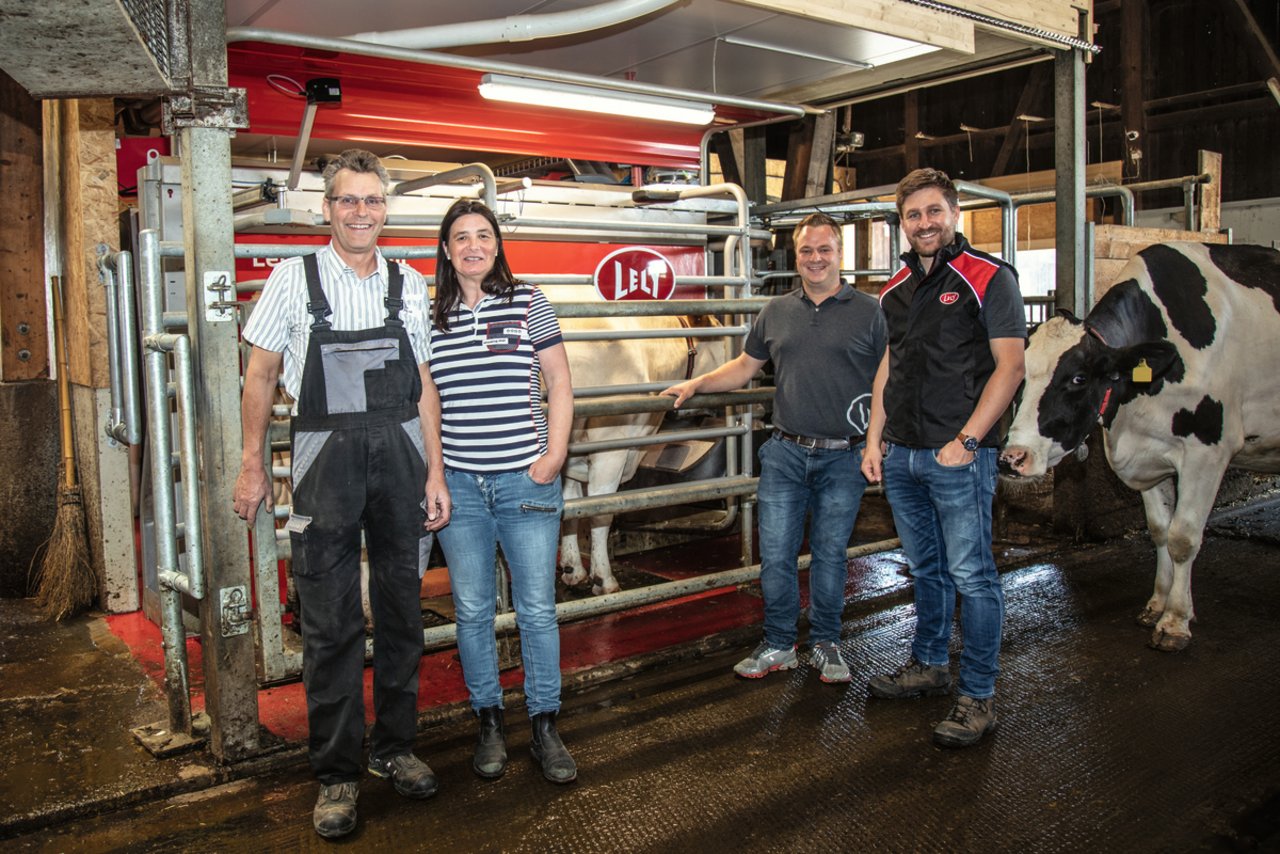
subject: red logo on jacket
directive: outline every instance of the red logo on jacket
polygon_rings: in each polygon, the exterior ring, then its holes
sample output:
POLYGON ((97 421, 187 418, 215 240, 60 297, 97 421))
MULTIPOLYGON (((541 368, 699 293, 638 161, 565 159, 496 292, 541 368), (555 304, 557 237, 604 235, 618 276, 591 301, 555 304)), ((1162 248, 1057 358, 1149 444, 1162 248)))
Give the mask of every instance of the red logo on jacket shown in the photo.
POLYGON ((939 302, 946 305, 954 304, 958 299, 960 295, 956 292, 945 292, 939 295, 939 302))

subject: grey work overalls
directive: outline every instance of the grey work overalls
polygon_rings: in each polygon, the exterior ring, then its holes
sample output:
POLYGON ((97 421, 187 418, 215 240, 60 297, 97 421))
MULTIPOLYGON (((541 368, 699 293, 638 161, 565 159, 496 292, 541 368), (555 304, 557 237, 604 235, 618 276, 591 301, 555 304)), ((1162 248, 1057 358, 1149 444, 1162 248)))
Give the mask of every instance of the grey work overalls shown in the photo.
POLYGON ((326 785, 357 780, 362 772, 361 749, 365 723, 363 693, 365 631, 360 588, 361 534, 364 530, 370 569, 370 594, 375 628, 373 693, 375 720, 370 739, 370 755, 382 758, 410 752, 416 732, 418 669, 423 647, 419 591, 420 548, 430 548, 424 524, 425 460, 418 408, 422 385, 410 340, 400 317, 403 278, 397 263, 388 263, 387 315, 383 326, 353 331, 334 331, 326 318, 333 313, 321 287, 317 258, 313 255, 304 259, 312 321, 296 414, 291 421, 293 509, 288 525, 303 637, 303 677, 307 695, 310 761, 317 778, 326 785))

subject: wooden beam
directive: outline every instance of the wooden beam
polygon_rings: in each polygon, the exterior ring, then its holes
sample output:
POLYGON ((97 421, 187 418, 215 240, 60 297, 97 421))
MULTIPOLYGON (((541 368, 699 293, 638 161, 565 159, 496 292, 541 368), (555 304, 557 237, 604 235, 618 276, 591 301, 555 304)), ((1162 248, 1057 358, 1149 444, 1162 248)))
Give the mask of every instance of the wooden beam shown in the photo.
POLYGON ((714 134, 710 141, 712 151, 718 159, 721 174, 724 182, 743 186, 742 176, 743 172, 741 165, 743 161, 743 130, 739 127, 726 132, 714 134))
POLYGON ((991 169, 991 175, 996 176, 1006 174, 1013 155, 1022 141, 1026 131, 1026 122, 1019 120, 1018 116, 1029 114, 1035 109, 1042 92, 1046 89, 1049 79, 1049 66, 1044 63, 1032 66, 1007 130, 1003 143, 991 169))
POLYGON ((1147 88, 1147 0, 1123 0, 1121 7, 1121 46, 1122 66, 1121 95, 1121 116, 1127 176, 1133 178, 1142 176, 1141 166, 1144 156, 1147 127, 1147 109, 1145 99, 1147 88))
POLYGON ((743 128, 742 158, 740 168, 743 188, 748 200, 753 203, 762 204, 767 203, 766 126, 743 128))
POLYGON ((920 141, 917 136, 920 130, 919 123, 918 92, 914 90, 904 94, 904 138, 903 149, 905 160, 905 172, 910 172, 920 167, 920 141))
POLYGON ((807 117, 792 123, 788 147, 781 199, 785 201, 812 197, 825 194, 827 178, 832 164, 832 149, 834 144, 835 114, 829 112, 816 116, 807 117))
MULTIPOLYGON (((736 3, 832 24, 858 28, 969 54, 975 53, 973 23, 948 14, 936 12, 894 0, 730 0, 736 3)), ((1038 3, 1047 0, 1026 0, 1038 3)))
POLYGON ((45 293, 42 122, 41 104, 4 72, 0 71, 0 177, 0 198, 6 199, 8 211, 0 223, 0 304, 0 380, 8 382, 49 377, 47 321, 45 293))
POLYGON ((1199 197, 1199 231, 1218 232, 1221 227, 1221 223, 1222 153, 1200 150, 1198 154, 1197 173, 1211 175, 1209 183, 1197 185, 1197 193, 1199 197))

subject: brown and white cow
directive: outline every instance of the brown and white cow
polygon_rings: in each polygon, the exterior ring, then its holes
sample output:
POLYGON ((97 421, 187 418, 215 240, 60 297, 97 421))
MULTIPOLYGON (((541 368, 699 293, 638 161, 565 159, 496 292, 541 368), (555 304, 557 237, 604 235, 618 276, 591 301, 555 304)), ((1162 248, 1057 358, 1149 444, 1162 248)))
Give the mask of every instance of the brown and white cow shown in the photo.
POLYGON ((1026 385, 1000 461, 1005 477, 1037 477, 1082 445, 1096 423, 1102 424, 1107 461, 1123 483, 1141 492, 1149 528, 1157 552, 1154 592, 1138 619, 1142 625, 1154 628, 1151 645, 1170 652, 1188 645, 1192 618, 1191 571, 1220 482, 1228 465, 1265 473, 1280 473, 1280 252, 1256 246, 1173 243, 1149 246, 1130 262, 1084 321, 1061 315, 1041 325, 1028 341, 1026 385))
MULTIPOLYGON (((574 388, 643 383, 672 383, 716 368, 726 360, 727 346, 724 338, 674 338, 566 342, 574 388), (691 360, 691 349, 697 349, 691 360)), ((635 475, 642 454, 648 447, 599 452, 570 458, 563 473, 565 499, 581 497, 584 489, 591 496, 611 494, 635 475)), ((657 431, 665 413, 657 412, 575 419, 570 442, 598 441, 649 436, 657 431)), ((590 517, 590 574, 595 594, 616 592, 619 588, 611 567, 608 545, 612 514, 590 517)), ((679 321, 670 317, 631 317, 623 318, 562 319, 563 330, 603 330, 618 331, 658 328, 680 328, 679 321)), ((572 586, 584 583, 588 577, 578 543, 578 519, 566 522, 560 550, 563 583, 572 586)), ((707 322, 696 318, 689 319, 693 324, 707 322)))

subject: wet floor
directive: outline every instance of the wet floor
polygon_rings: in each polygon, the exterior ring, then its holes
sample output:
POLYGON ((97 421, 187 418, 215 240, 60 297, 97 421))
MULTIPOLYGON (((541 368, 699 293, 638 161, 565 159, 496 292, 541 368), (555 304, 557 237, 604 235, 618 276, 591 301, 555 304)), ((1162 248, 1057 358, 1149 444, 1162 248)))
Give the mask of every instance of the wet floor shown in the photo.
MULTIPOLYGON (((751 644, 651 667, 636 676, 567 695, 560 728, 579 763, 580 780, 557 788, 533 771, 521 709, 511 709, 509 745, 513 760, 504 779, 482 782, 469 770, 472 732, 468 721, 445 723, 420 733, 418 751, 441 776, 441 792, 429 802, 405 802, 380 780, 363 783, 358 831, 340 844, 354 850, 530 851, 1137 851, 1246 850, 1277 845, 1280 813, 1280 621, 1280 546, 1267 538, 1241 539, 1210 536, 1197 564, 1195 640, 1187 651, 1173 655, 1151 651, 1134 619, 1149 594, 1154 561, 1145 538, 1121 540, 1028 563, 1006 573, 1007 622, 998 703, 1001 727, 979 747, 947 752, 931 745, 929 731, 947 712, 948 698, 888 702, 867 697, 866 679, 904 659, 913 624, 909 595, 890 570, 862 569, 888 586, 889 595, 855 601, 846 613, 844 651, 855 676, 851 686, 824 685, 806 668, 753 681, 737 680, 729 669, 751 644)), ((9 850, 80 851, 151 851, 314 850, 329 846, 309 829, 316 786, 296 761, 276 772, 19 836, 5 843, 9 850)))

